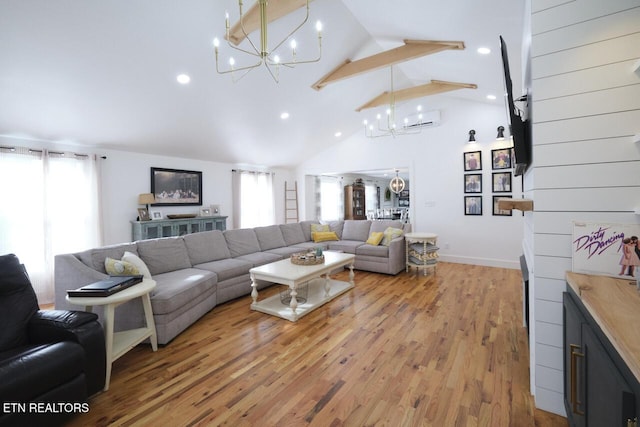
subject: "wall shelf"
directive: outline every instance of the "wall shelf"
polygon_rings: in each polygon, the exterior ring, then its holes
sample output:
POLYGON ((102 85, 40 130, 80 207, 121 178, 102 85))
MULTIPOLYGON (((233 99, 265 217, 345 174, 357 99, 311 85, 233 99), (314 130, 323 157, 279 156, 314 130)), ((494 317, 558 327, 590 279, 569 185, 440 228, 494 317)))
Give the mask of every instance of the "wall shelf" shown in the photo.
POLYGON ((510 210, 515 209, 523 211, 533 211, 533 200, 529 199, 500 198, 498 201, 498 208, 502 210, 510 210))

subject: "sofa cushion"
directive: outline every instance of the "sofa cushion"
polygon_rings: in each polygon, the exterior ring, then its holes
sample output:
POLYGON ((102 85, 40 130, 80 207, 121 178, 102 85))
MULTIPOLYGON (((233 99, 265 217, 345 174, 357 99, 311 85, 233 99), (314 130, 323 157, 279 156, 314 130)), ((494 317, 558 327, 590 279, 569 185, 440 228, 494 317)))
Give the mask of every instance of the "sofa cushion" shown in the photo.
POLYGON ((195 265, 203 263, 222 259, 231 258, 231 254, 228 248, 222 231, 218 230, 201 232, 188 234, 184 236, 184 240, 191 263, 195 265))
POLYGON ((403 229, 404 224, 402 221, 394 220, 377 220, 372 222, 370 232, 383 232, 390 227, 394 228, 403 229))
POLYGON ((159 274, 192 267, 184 241, 182 237, 171 237, 165 238, 146 240, 142 240, 137 243, 138 254, 147 266, 152 276, 159 274))
POLYGON ((365 244, 363 241, 345 240, 341 240, 334 242, 329 242, 329 250, 339 251, 343 251, 343 252, 352 254, 356 254, 356 249, 361 246, 365 244))
POLYGON ((107 274, 112 276, 125 275, 136 275, 140 274, 138 268, 133 264, 129 262, 108 257, 105 260, 105 267, 107 274))
POLYGON ((396 228, 392 227, 388 227, 384 232, 384 236, 382 241, 381 244, 385 246, 389 246, 390 245, 392 240, 398 237, 404 236, 403 235, 403 230, 401 229, 396 228))
POLYGON ((279 226, 277 225, 270 225, 272 226, 259 227, 255 227, 254 231, 258 240, 261 250, 264 251, 271 249, 280 248, 287 246, 279 226))
POLYGON ((318 242, 335 241, 339 240, 338 236, 337 236, 336 232, 332 231, 315 231, 311 233, 313 242, 318 243, 318 242))
POLYGON ((330 228, 330 231, 334 231, 337 235, 339 239, 343 239, 342 235, 343 231, 343 228, 345 221, 341 220, 339 221, 330 221, 328 224, 330 228))
POLYGON ((371 226, 371 221, 365 220, 346 220, 344 222, 342 234, 341 238, 345 240, 355 240, 365 242, 368 238, 371 226))
POLYGON ((261 249, 256 235, 253 229, 231 229, 223 232, 229 250, 232 257, 236 257, 261 251, 261 249))
POLYGON ((316 220, 307 220, 299 222, 302 229, 305 239, 305 241, 311 241, 311 225, 314 224, 318 224, 320 223, 316 220))
POLYGON ((256 253, 242 255, 236 258, 238 259, 246 261, 251 263, 253 267, 259 266, 265 264, 281 260, 283 257, 279 255, 271 253, 265 252, 254 252, 256 253))
POLYGON ((289 246, 301 243, 308 241, 305 237, 302 227, 300 223, 291 223, 289 224, 282 224, 279 226, 280 228, 286 245, 289 246))
POLYGON ((91 249, 74 254, 78 259, 91 268, 104 274, 107 274, 105 267, 105 259, 108 257, 115 259, 121 259, 125 252, 128 251, 137 254, 136 243, 126 243, 124 244, 120 244, 91 249))
POLYGON ((217 278, 214 272, 189 267, 183 269, 171 271, 153 276, 156 282, 156 286, 151 295, 151 301, 153 313, 159 315, 173 312, 184 305, 200 298, 202 294, 217 284, 217 278))
POLYGON ((26 270, 14 253, 0 256, 0 325, 0 352, 24 345, 28 342, 28 322, 38 309, 37 299, 26 270))
POLYGON ((389 246, 379 245, 364 244, 356 248, 355 255, 362 255, 378 257, 388 258, 389 254, 389 246))
POLYGON ((306 252, 302 248, 295 246, 289 246, 291 247, 286 247, 276 248, 265 251, 264 252, 278 255, 284 259, 295 253, 306 252))
POLYGON ((235 258, 228 258, 226 259, 218 260, 196 265, 193 267, 213 272, 217 275, 218 283, 244 274, 248 274, 250 269, 254 266, 250 262, 235 258))
POLYGON ((366 241, 367 244, 375 246, 379 245, 382 240, 384 236, 384 232, 371 232, 369 237, 366 241))

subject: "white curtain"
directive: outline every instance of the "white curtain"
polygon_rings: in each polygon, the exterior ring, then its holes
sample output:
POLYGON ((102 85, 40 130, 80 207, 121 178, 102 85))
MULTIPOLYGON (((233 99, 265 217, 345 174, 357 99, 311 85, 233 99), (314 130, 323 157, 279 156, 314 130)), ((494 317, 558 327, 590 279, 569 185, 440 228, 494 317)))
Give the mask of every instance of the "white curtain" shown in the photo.
POLYGON ((56 254, 78 251, 102 245, 101 227, 98 160, 93 156, 15 148, 0 148, 0 180, 2 184, 2 201, 0 205, 0 254, 15 253, 26 267, 40 303, 52 303, 54 298, 54 258, 56 254))
POLYGON ((234 225, 238 228, 248 228, 271 225, 275 224, 275 209, 273 179, 273 173, 237 170, 233 170, 232 180, 234 204, 234 225))

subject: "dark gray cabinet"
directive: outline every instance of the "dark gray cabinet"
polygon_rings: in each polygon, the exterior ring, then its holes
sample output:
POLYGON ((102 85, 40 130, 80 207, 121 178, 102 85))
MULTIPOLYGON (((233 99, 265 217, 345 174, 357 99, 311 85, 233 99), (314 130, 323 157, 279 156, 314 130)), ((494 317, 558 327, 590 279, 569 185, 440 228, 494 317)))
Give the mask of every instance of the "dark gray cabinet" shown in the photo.
POLYGON ((216 216, 214 217, 201 217, 185 219, 172 219, 144 221, 131 221, 132 227, 132 239, 133 241, 176 236, 206 231, 218 230, 222 231, 226 230, 226 216, 216 216))
POLYGON ((564 386, 565 406, 570 425, 578 427, 620 426, 625 427, 637 427, 637 409, 640 405, 640 385, 593 318, 569 286, 567 291, 563 295, 564 343, 564 386))

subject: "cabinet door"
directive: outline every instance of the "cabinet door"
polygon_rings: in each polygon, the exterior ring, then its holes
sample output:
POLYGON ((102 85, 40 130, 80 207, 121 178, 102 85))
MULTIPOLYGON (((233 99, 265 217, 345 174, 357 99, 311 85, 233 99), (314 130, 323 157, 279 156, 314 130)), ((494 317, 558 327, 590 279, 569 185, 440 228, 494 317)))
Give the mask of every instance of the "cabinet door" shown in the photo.
POLYGON ((588 325, 584 324, 582 328, 582 335, 586 366, 586 376, 587 380, 586 387, 586 410, 587 426, 628 426, 627 421, 636 418, 635 405, 635 397, 633 392, 592 330, 588 325))
POLYGON ((152 239, 162 237, 160 225, 149 222, 149 223, 144 225, 143 228, 144 228, 143 235, 142 239, 152 239))
POLYGON ((564 344, 564 387, 565 407, 570 424, 577 427, 585 427, 585 417, 584 356, 582 338, 582 325, 585 320, 569 294, 566 291, 563 295, 564 344))

